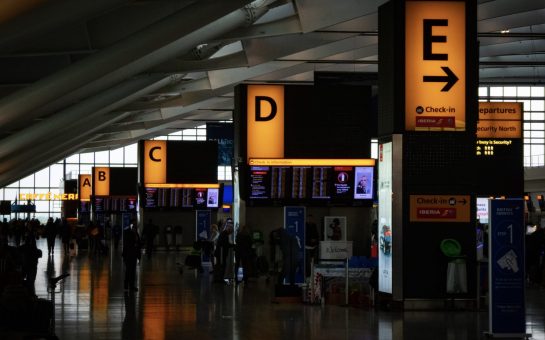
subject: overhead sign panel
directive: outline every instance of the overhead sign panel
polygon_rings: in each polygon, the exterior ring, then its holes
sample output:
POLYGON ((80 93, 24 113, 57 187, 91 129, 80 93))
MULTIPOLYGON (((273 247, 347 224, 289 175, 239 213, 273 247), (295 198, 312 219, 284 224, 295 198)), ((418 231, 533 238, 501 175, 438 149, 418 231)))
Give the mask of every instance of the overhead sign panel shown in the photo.
POLYGON ((144 143, 144 183, 167 183, 167 141, 161 140, 146 140, 144 143))
POLYGON ((247 89, 247 158, 284 158, 284 86, 280 85, 249 85, 247 89))
POLYGON ((471 203, 469 195, 410 195, 410 222, 470 222, 470 211, 471 203))
POLYGON ((93 167, 93 180, 92 189, 95 196, 108 196, 110 193, 110 167, 93 167))
POLYGON ((509 138, 522 138, 522 103, 510 102, 479 102, 479 118, 477 126, 477 138, 492 138, 496 139, 509 138))
POLYGON ((466 122, 466 34, 465 3, 460 1, 406 1, 405 30, 405 130, 410 131, 432 131, 436 130, 451 131, 464 131, 466 122))
POLYGON ((92 191, 92 175, 84 174, 80 174, 79 177, 79 194, 80 200, 85 201, 89 201, 91 197, 92 191))

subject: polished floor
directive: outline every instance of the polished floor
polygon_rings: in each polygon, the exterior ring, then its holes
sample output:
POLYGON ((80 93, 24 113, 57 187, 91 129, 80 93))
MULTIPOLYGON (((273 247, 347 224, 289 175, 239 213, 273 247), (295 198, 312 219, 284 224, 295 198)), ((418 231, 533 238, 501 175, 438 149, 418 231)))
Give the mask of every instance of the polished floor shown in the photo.
MULTIPOLYGON (((144 257, 138 267, 138 293, 126 294, 123 289, 123 267, 120 251, 101 257, 91 256, 84 250, 74 257, 64 257, 58 239, 54 255, 48 258, 45 243, 40 241, 39 246, 44 252, 44 257, 40 259, 36 284, 36 294, 41 298, 55 299, 56 335, 61 339, 77 340, 96 339, 202 339, 368 339, 425 340, 430 339, 464 340, 484 338, 483 334, 487 329, 487 312, 461 311, 416 311, 396 312, 382 311, 366 308, 344 307, 331 305, 279 304, 272 303, 272 286, 263 278, 253 281, 247 286, 230 286, 212 283, 209 273, 198 274, 193 270, 185 270, 181 275, 178 264, 186 257, 183 253, 169 252, 157 252, 150 260, 144 257), (46 288, 47 278, 57 276, 65 272, 70 274, 52 295, 46 288)), ((532 339, 545 339, 545 288, 532 288, 528 290, 527 332, 532 334, 532 339)))

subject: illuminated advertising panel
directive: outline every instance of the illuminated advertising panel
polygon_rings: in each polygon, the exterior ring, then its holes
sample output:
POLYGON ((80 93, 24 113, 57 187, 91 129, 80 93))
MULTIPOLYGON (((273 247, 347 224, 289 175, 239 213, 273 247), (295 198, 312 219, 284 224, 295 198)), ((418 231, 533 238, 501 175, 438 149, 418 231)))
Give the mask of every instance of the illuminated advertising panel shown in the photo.
POLYGON ((465 3, 461 1, 407 1, 405 19, 405 127, 407 131, 429 130, 460 131, 465 131, 466 103, 466 83, 465 79, 466 67, 466 38, 465 3))
POLYGON ((247 88, 247 158, 284 158, 284 86, 278 85, 249 85, 247 88))
POLYGON ((379 149, 378 180, 378 224, 379 262, 378 266, 379 274, 379 291, 392 294, 392 244, 393 240, 392 235, 392 148, 392 142, 380 144, 379 149))

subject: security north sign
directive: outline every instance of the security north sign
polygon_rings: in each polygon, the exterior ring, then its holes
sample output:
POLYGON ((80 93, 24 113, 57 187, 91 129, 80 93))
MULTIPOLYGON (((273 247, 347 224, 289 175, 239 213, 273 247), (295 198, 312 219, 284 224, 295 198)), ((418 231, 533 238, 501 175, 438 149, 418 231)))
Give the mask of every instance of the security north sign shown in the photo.
POLYGON ((406 1, 405 22, 405 130, 410 131, 426 130, 465 131, 466 95, 466 35, 465 2, 459 1, 406 1))
POLYGON ((410 195, 410 222, 470 222, 470 215, 471 201, 469 195, 410 195))

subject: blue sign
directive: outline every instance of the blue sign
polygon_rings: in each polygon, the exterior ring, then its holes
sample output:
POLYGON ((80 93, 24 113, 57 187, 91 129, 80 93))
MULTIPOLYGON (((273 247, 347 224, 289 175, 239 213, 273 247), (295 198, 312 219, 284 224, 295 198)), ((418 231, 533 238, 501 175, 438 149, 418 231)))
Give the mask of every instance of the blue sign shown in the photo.
POLYGON ((489 316, 489 330, 492 335, 498 334, 521 335, 525 334, 526 329, 525 314, 525 252, 524 203, 522 199, 510 199, 506 200, 490 200, 489 212, 490 216, 489 243, 489 279, 490 293, 489 316))
POLYGON ((305 283, 305 211, 305 207, 284 207, 284 227, 287 233, 293 237, 297 243, 298 248, 297 257, 297 263, 295 275, 295 283, 305 283))
POLYGON ((206 123, 207 141, 217 141, 218 145, 218 165, 230 166, 232 164, 234 145, 234 127, 233 123, 206 123))
MULTIPOLYGON (((196 210, 196 240, 208 240, 210 235, 211 217, 211 210, 196 210)), ((210 262, 210 257, 208 254, 204 253, 202 258, 203 262, 210 262)))

